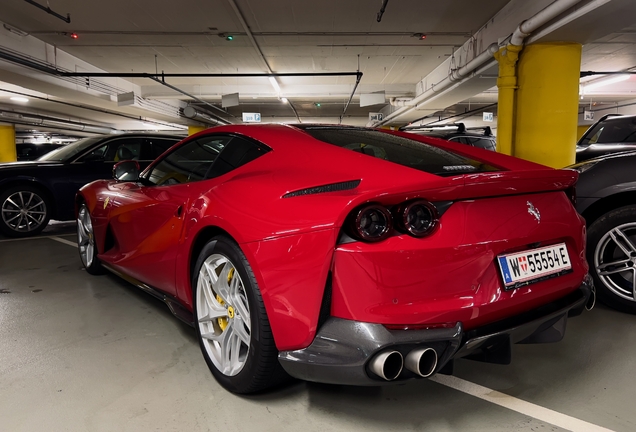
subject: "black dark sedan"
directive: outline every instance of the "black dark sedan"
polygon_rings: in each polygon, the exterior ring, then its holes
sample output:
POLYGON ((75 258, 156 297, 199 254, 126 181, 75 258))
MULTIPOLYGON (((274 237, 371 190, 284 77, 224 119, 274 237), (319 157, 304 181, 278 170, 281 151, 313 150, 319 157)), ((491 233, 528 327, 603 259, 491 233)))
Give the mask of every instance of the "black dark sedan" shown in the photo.
POLYGON ((111 178, 113 163, 123 160, 138 160, 143 168, 182 138, 167 135, 131 134, 105 135, 83 139, 46 154, 36 161, 7 163, 0 164, 0 231, 9 237, 23 237, 37 234, 43 230, 50 220, 74 220, 74 197, 79 188, 93 180, 111 178))
POLYGON ((580 172, 580 176, 577 186, 577 210, 586 220, 588 228, 587 256, 600 300, 617 309, 636 314, 636 151, 591 159, 570 167, 580 172))

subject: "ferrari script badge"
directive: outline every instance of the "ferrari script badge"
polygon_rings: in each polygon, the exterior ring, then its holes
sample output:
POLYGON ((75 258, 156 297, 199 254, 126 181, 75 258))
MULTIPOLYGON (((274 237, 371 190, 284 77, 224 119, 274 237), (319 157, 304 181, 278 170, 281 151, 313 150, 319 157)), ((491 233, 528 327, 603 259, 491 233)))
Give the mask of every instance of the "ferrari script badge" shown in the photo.
POLYGON ((535 206, 529 201, 527 201, 528 208, 528 212, 532 217, 533 215, 539 224, 541 216, 539 210, 535 208, 535 206))
POLYGON ((105 210, 109 202, 109 197, 107 197, 104 202, 104 208, 105 210))

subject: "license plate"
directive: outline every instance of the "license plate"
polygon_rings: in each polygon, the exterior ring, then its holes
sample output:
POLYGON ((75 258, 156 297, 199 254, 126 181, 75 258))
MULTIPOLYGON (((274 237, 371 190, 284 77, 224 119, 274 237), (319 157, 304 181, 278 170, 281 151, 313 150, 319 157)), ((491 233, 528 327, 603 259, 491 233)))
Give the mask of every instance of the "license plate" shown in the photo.
POLYGON ((533 249, 511 254, 501 255, 497 257, 497 259, 506 290, 513 289, 549 278, 558 276, 570 272, 572 268, 566 245, 563 242, 555 245, 533 249))

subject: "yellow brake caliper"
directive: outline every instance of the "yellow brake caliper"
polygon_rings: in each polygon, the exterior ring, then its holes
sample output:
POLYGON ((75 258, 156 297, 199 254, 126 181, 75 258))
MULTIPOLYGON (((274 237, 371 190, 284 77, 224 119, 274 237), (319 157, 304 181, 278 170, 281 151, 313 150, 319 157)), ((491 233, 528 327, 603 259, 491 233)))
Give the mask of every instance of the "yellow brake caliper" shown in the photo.
MULTIPOLYGON (((232 306, 228 306, 228 317, 230 318, 224 317, 219 317, 217 320, 222 332, 225 330, 228 324, 228 319, 234 317, 234 310, 232 306)), ((228 273, 227 280, 229 285, 233 277, 234 273, 234 267, 228 273)), ((224 301, 217 293, 216 299, 222 306, 226 304, 224 301)))

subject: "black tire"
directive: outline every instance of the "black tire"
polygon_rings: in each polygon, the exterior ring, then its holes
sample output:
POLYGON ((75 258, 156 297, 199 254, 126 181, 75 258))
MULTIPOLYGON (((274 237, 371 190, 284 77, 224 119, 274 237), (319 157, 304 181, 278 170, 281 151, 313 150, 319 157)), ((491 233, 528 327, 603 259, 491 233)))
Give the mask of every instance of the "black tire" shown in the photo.
MULTIPOLYGON (((608 275, 600 275, 598 265, 623 259, 627 259, 627 255, 611 238, 610 231, 616 236, 616 229, 625 234, 632 245, 636 247, 636 205, 629 205, 612 210, 603 215, 592 223, 588 229, 587 250, 587 258, 594 281, 598 298, 604 304, 621 311, 636 314, 636 298, 633 298, 633 289, 634 279, 633 272, 631 282, 619 273, 608 275), (631 289, 633 299, 626 298, 631 289)), ((636 250, 632 250, 631 255, 632 261, 625 264, 632 267, 636 266, 636 250)), ((605 267, 605 270, 619 267, 605 267)), ((630 271, 621 274, 628 276, 630 271)), ((628 247, 624 242, 623 247, 628 247)))
POLYGON ((30 185, 24 184, 10 187, 0 193, 0 231, 7 236, 16 238, 33 236, 39 234, 47 225, 50 219, 52 205, 47 193, 41 189, 30 185), (25 214, 19 215, 22 208, 26 209, 31 208, 29 215, 25 214), (38 207, 33 207, 33 202, 39 203, 38 207))
POLYGON ((98 257, 97 256, 97 247, 94 241, 94 235, 90 218, 90 213, 86 204, 82 203, 80 206, 78 213, 77 221, 78 249, 81 261, 87 273, 94 275, 100 275, 104 273, 104 270, 98 257), (88 217, 88 221, 84 220, 88 217))
POLYGON ((229 238, 224 236, 219 236, 210 240, 205 246, 197 259, 192 277, 193 303, 196 333, 203 356, 214 377, 225 389, 238 394, 248 394, 262 391, 277 386, 289 378, 278 361, 278 352, 274 340, 264 304, 254 275, 248 262, 238 245, 229 238), (239 273, 249 306, 249 312, 251 324, 249 349, 242 369, 235 376, 229 376, 220 371, 214 364, 207 351, 201 333, 201 326, 198 321, 199 316, 197 310, 197 294, 200 271, 207 258, 217 254, 226 257, 239 273))

